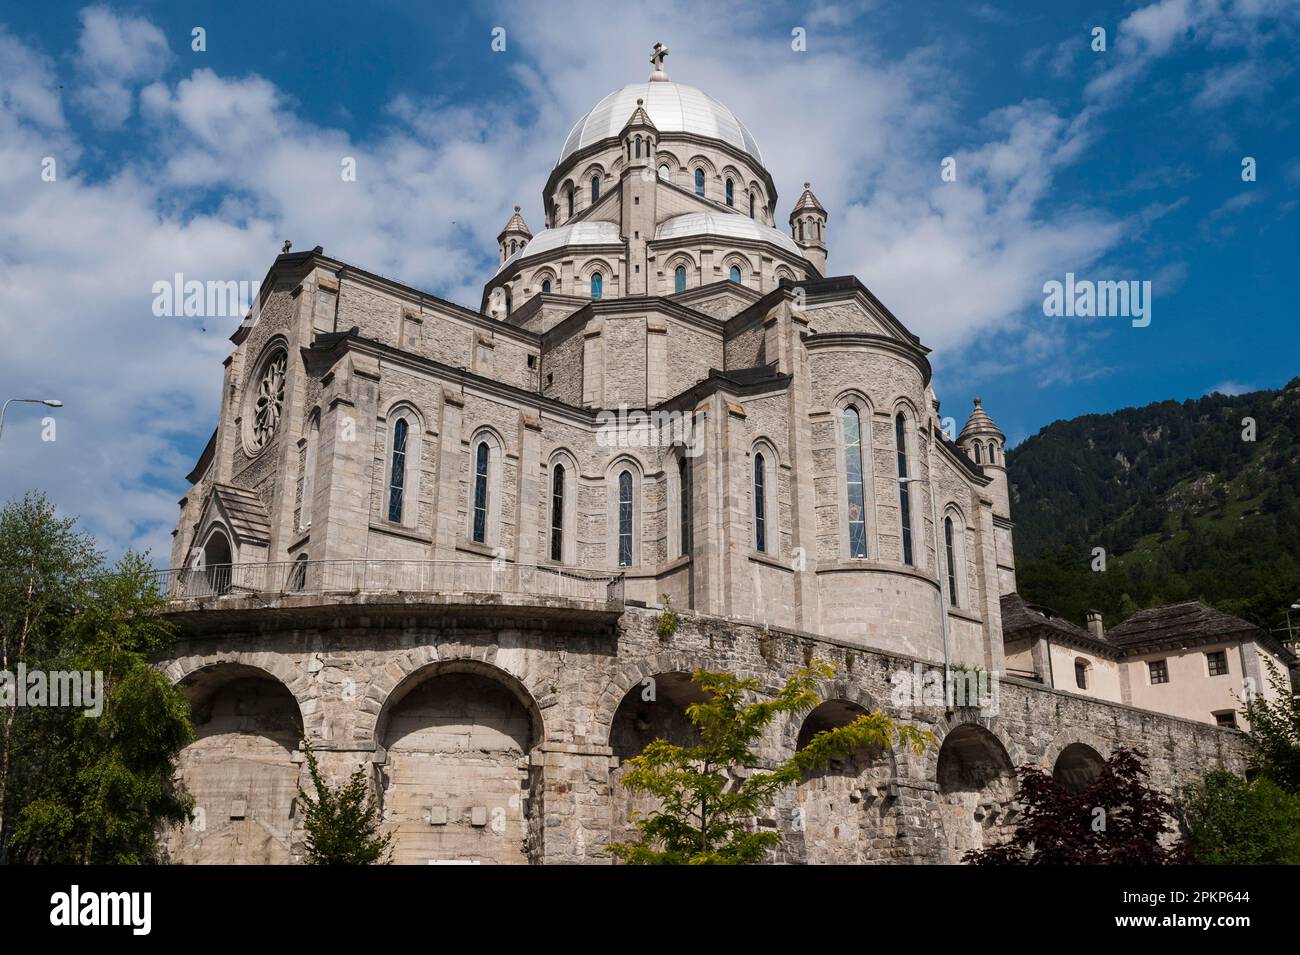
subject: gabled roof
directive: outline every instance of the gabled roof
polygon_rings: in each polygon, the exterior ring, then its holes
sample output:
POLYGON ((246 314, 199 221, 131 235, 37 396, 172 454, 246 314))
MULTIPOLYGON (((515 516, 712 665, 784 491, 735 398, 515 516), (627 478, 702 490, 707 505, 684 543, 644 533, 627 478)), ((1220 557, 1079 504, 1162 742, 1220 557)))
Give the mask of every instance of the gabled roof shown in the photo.
POLYGON ((1117 646, 1130 651, 1163 646, 1224 640, 1243 640, 1252 639, 1265 644, 1289 662, 1295 661, 1295 655, 1276 642, 1266 631, 1247 621, 1197 601, 1188 601, 1167 606, 1141 610, 1107 632, 1108 639, 1117 646))
POLYGON ((1020 594, 1014 592, 1000 596, 1003 635, 1004 639, 1030 638, 1040 636, 1074 644, 1112 657, 1116 656, 1116 648, 1106 640, 1100 640, 1089 631, 1059 616, 1049 608, 1027 602, 1020 594))
POLYGON ((256 492, 226 484, 214 484, 211 496, 211 504, 217 508, 229 524, 231 529, 240 540, 265 544, 269 544, 271 526, 270 515, 256 492))

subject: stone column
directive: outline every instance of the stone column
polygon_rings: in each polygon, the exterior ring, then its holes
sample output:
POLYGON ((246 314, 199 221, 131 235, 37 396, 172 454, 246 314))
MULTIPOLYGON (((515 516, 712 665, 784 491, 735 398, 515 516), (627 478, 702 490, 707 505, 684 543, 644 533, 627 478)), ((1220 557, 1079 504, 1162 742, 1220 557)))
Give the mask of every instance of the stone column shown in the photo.
POLYGON ((434 559, 454 559, 458 540, 461 534, 458 510, 461 473, 461 451, 464 398, 461 393, 444 388, 442 404, 442 419, 440 427, 440 458, 438 466, 434 505, 435 519, 434 530, 434 559))
POLYGON ((615 760, 608 746, 548 742, 534 749, 529 761, 541 770, 540 806, 533 806, 534 813, 540 812, 540 852, 531 853, 536 861, 547 863, 588 864, 608 864, 612 858, 605 850, 611 833, 610 774, 615 760))

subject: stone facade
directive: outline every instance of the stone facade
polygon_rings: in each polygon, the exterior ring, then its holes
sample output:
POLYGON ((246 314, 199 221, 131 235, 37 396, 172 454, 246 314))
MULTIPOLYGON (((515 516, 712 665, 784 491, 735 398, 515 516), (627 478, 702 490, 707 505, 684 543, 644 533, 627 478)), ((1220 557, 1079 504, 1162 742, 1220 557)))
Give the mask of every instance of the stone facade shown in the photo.
POLYGON ((334 777, 368 766, 402 861, 600 861, 638 803, 618 787, 619 764, 655 736, 688 735, 689 672, 697 666, 753 674, 774 688, 805 659, 828 659, 844 669, 809 720, 775 728, 763 755, 773 761, 799 744, 800 734, 879 706, 934 730, 944 744, 923 758, 863 753, 791 791, 767 824, 789 833, 780 861, 950 861, 1013 818, 1011 767, 1030 760, 1055 768, 1056 753, 1073 744, 1066 769, 1091 766, 1114 745, 1142 743, 1163 786, 1212 764, 1241 762, 1235 735, 1005 679, 994 710, 901 709, 889 696, 890 679, 918 664, 940 671, 1005 672, 1000 597, 1015 586, 1002 434, 978 405, 959 437, 945 436, 926 349, 856 277, 824 278, 827 214, 806 184, 783 234, 773 229, 777 194, 752 138, 728 110, 690 87, 670 88, 659 53, 650 83, 601 102, 630 102, 622 129, 598 108, 575 127, 543 195, 549 228, 534 236, 516 210, 498 238, 500 266, 474 312, 329 257, 320 249, 277 257, 225 368, 220 419, 182 501, 167 584, 185 640, 161 665, 192 692, 201 734, 181 766, 204 818, 172 838, 176 859, 282 861, 301 854, 294 790, 305 738, 334 777), (681 632, 663 642, 653 628, 664 603, 685 613, 681 632))

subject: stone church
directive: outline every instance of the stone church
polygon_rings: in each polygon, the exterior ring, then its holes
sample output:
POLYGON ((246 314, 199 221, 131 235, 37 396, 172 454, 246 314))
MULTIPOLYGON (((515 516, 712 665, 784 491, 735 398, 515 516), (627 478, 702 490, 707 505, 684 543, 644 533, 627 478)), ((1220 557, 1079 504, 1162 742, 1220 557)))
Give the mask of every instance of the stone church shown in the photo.
POLYGON ((1002 835, 1016 820, 1014 766, 1036 763, 1077 784, 1117 745, 1140 744, 1158 784, 1171 789, 1216 764, 1239 766, 1243 752, 1234 732, 1045 686, 1006 672, 1001 603, 1016 584, 1002 433, 978 400, 955 440, 944 432, 926 347, 857 277, 825 275, 831 218, 807 183, 784 216, 758 144, 738 116, 701 90, 670 80, 658 45, 649 78, 606 95, 571 129, 543 191, 544 227, 534 234, 516 207, 499 236, 498 265, 473 311, 313 250, 278 256, 224 366, 219 421, 182 498, 169 571, 160 574, 182 639, 161 666, 191 694, 198 738, 183 754, 181 773, 198 806, 194 822, 170 835, 169 854, 178 862, 291 862, 302 858, 300 784, 306 740, 334 779, 365 769, 402 863, 609 862, 605 844, 632 835, 631 814, 654 808, 619 785, 623 763, 656 737, 689 741, 690 672, 700 667, 753 676, 772 689, 809 660, 839 667, 811 714, 771 728, 763 756, 775 762, 820 731, 879 708, 936 734, 929 753, 860 752, 793 787, 760 825, 785 833, 774 862, 947 862, 1002 835), (995 676, 993 698, 948 702, 905 693, 930 674, 995 676))

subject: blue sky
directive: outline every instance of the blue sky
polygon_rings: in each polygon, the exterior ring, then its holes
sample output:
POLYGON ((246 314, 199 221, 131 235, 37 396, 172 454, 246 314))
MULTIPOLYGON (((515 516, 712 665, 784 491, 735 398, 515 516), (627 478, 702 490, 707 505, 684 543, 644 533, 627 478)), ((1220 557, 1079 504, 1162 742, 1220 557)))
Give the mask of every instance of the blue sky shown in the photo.
POLYGON ((668 44, 668 73, 725 101, 755 133, 779 189, 778 222, 807 179, 829 211, 830 272, 858 274, 934 351, 936 387, 946 412, 962 420, 975 393, 1015 443, 1058 418, 1222 390, 1275 387, 1300 373, 1295 335, 1300 103, 1300 4, 1278 0, 1163 0, 1153 3, 899 3, 413 4, 257 4, 228 2, 10 5, 0 17, 0 392, 60 396, 56 442, 40 441, 40 413, 12 408, 0 456, 0 499, 40 486, 113 549, 148 546, 163 560, 186 474, 214 425, 232 321, 154 318, 152 284, 179 271, 198 279, 260 279, 285 238, 471 306, 496 263, 495 236, 517 202, 534 230, 542 223, 540 190, 570 125, 608 91, 646 77, 651 44, 668 44), (1152 282, 1152 322, 1044 317, 1042 284, 1070 272, 1081 278, 1152 282), (357 158, 357 182, 340 182, 340 157, 357 158), (957 181, 941 181, 941 161, 956 159, 957 181), (1242 181, 1242 158, 1255 158, 1257 181, 1242 181), (206 52, 191 50, 192 28, 206 30, 206 52), (57 180, 41 180, 43 158, 56 159, 57 180), (491 50, 493 28, 505 28, 506 51, 491 50), (1092 51, 1094 27, 1106 29, 1106 51, 1092 51), (806 31, 806 51, 792 50, 793 29, 806 31))

